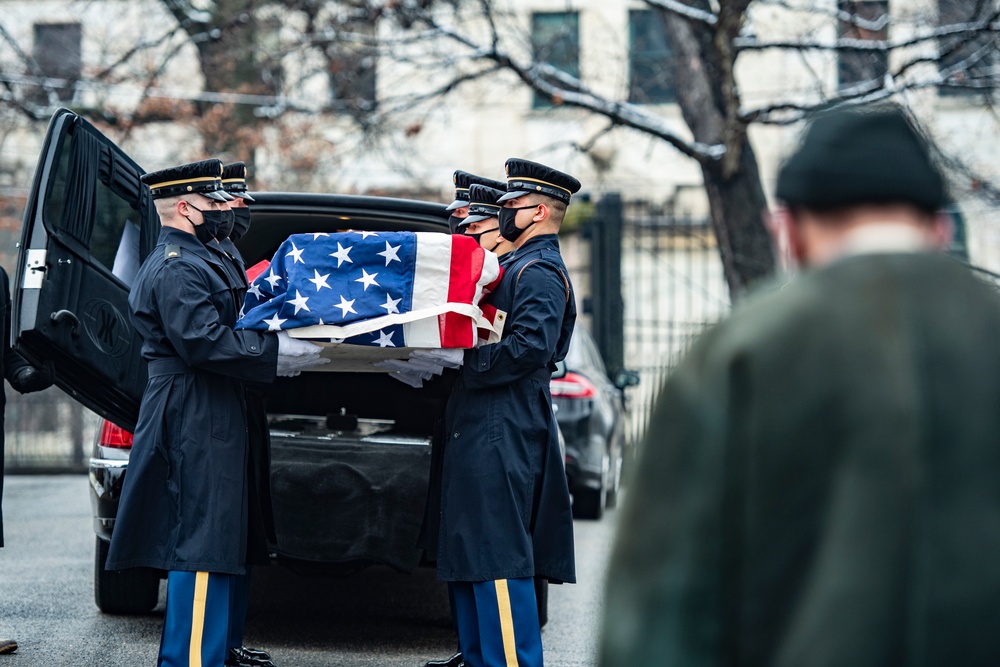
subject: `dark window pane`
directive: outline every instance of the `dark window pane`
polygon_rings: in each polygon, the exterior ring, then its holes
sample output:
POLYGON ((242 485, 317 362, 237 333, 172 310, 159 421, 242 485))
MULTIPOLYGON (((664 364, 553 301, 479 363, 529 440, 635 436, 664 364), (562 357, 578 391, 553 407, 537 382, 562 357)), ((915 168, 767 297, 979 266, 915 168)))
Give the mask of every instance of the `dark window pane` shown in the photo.
POLYGON ((650 10, 630 10, 629 17, 630 48, 629 53, 629 101, 635 103, 666 103, 676 101, 676 92, 672 52, 670 48, 662 12, 650 10))
MULTIPOLYGON (((577 12, 547 12, 532 14, 532 38, 533 54, 536 61, 546 63, 575 77, 579 77, 579 16, 577 12)), ((533 105, 536 109, 553 106, 553 101, 546 96, 535 93, 533 105)))
MULTIPOLYGON (((971 38, 967 35, 941 38, 938 45, 940 56, 938 66, 946 84, 939 89, 942 95, 969 95, 991 90, 995 79, 993 73, 999 63, 1000 40, 995 32, 984 30, 982 34, 971 38)), ((938 0, 939 25, 946 26, 981 21, 993 11, 989 3, 974 3, 967 0, 938 0)))
MULTIPOLYGON (((34 38, 33 57, 40 69, 37 74, 47 78, 67 80, 65 84, 55 89, 58 100, 63 102, 72 101, 76 82, 80 79, 82 72, 81 39, 81 25, 77 23, 62 23, 58 24, 34 24, 34 38)), ((48 102, 47 92, 39 90, 37 102, 44 104, 48 102)))
MULTIPOLYGON (((851 15, 868 24, 859 25, 850 21, 838 20, 838 32, 842 38, 873 41, 886 40, 888 36, 888 24, 884 20, 888 13, 888 0, 840 0, 837 5, 840 11, 851 15), (869 23, 879 24, 877 29, 869 23)), ((881 80, 888 70, 888 57, 886 51, 847 51, 839 51, 838 72, 838 81, 841 89, 867 82, 881 80)))

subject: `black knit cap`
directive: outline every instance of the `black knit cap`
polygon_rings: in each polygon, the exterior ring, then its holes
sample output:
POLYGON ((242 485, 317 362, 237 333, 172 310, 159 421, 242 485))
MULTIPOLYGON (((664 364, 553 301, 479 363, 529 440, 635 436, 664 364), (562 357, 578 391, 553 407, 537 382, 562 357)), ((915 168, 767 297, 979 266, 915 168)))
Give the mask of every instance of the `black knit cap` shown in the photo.
POLYGON ((499 199, 501 203, 505 201, 529 194, 542 194, 556 199, 568 204, 572 195, 581 189, 581 183, 574 177, 542 164, 518 158, 511 158, 506 161, 505 167, 508 181, 506 187, 507 192, 499 199))
POLYGON ((503 189, 507 186, 504 182, 483 177, 464 171, 456 170, 453 175, 453 180, 455 187, 455 199, 447 208, 449 211, 468 206, 470 202, 470 198, 469 189, 472 184, 479 184, 494 188, 503 189))
POLYGON ((240 161, 224 165, 222 176, 222 184, 226 192, 236 197, 239 197, 250 202, 254 202, 253 197, 248 194, 246 181, 247 173, 247 168, 244 162, 240 161))
POLYGON ((866 203, 909 203, 928 211, 938 210, 948 202, 943 177, 931 160, 926 141, 921 137, 898 107, 884 107, 871 111, 835 111, 819 116, 811 123, 799 148, 782 166, 777 181, 775 197, 789 205, 821 210, 866 203))
POLYGON ((497 217, 502 206, 498 201, 505 192, 503 188, 495 188, 475 183, 470 186, 470 194, 469 215, 458 223, 459 230, 474 222, 479 222, 493 217, 497 217))
POLYGON ((144 174, 139 179, 150 188, 150 193, 153 199, 178 196, 189 194, 199 194, 220 201, 228 201, 233 198, 225 193, 221 180, 223 165, 220 159, 209 159, 176 166, 144 174))

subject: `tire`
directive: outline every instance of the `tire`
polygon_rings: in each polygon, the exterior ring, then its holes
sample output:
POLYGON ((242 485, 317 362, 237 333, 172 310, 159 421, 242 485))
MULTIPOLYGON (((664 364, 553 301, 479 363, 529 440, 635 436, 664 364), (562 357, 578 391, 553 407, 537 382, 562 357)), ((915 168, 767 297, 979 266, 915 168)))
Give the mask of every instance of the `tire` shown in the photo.
POLYGON ((573 497, 572 510, 574 518, 590 520, 598 520, 602 518, 607 496, 606 489, 595 490, 593 489, 586 488, 579 489, 573 493, 573 497))
POLYGON ((96 537, 94 591, 96 605, 102 612, 112 614, 144 614, 150 612, 156 605, 158 601, 160 576, 158 571, 146 568, 137 568, 119 571, 106 571, 105 567, 110 543, 96 537))
POLYGON ((548 599, 549 581, 544 578, 535 578, 534 583, 540 628, 542 628, 548 623, 548 599))

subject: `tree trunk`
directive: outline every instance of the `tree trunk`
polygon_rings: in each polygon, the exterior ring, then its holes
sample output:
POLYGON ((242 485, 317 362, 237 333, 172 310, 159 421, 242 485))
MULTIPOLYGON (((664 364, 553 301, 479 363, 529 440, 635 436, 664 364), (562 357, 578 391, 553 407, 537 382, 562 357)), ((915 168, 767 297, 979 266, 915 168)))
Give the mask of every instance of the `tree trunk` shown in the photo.
POLYGON ((732 39, 738 31, 742 13, 738 12, 714 26, 686 19, 666 11, 664 18, 674 55, 679 106, 695 140, 708 145, 725 145, 726 153, 720 158, 703 158, 700 163, 721 259, 732 300, 736 300, 756 281, 773 273, 775 264, 774 252, 764 222, 767 205, 755 156, 746 135, 746 124, 739 119, 739 98, 733 75, 734 54, 731 50, 732 39))

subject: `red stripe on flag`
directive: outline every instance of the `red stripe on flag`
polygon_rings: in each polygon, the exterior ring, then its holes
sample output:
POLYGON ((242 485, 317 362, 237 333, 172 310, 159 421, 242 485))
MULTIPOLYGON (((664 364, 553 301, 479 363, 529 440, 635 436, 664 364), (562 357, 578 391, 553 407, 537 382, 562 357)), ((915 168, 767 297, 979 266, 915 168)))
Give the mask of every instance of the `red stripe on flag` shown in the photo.
MULTIPOLYGON (((472 303, 475 296, 476 287, 482 272, 485 251, 480 248, 478 243, 470 237, 456 235, 451 237, 451 250, 448 297, 448 303, 472 303)), ((445 313, 439 317, 439 328, 442 348, 472 348, 475 343, 476 331, 469 317, 455 313, 445 313)))
POLYGON ((246 272, 248 283, 251 283, 269 267, 269 260, 263 260, 245 270, 246 272))

